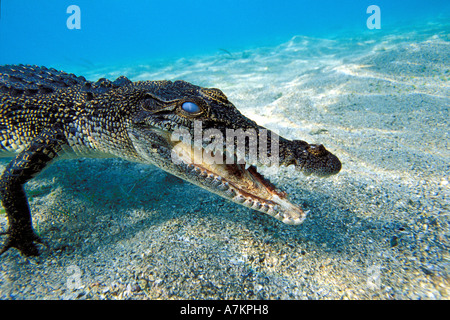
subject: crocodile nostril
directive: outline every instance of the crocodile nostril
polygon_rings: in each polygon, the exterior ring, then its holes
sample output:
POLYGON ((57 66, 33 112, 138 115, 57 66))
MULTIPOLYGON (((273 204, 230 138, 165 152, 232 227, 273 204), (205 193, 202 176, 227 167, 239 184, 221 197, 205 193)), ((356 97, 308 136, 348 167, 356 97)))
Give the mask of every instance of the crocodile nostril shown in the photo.
POLYGON ((318 157, 321 156, 325 155, 328 153, 324 146, 321 144, 319 145, 310 145, 307 147, 307 151, 311 154, 318 157))

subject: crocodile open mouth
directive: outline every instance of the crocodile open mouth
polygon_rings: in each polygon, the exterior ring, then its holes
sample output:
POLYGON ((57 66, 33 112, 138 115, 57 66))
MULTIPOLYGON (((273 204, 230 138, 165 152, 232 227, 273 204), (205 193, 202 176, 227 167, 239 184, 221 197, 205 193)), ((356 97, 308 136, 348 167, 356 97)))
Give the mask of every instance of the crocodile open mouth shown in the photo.
POLYGON ((183 178, 223 197, 252 209, 265 213, 287 224, 301 224, 305 218, 307 213, 297 206, 288 201, 286 193, 278 190, 271 182, 258 173, 256 166, 245 164, 242 160, 229 164, 222 153, 214 154, 214 159, 221 159, 224 161, 207 161, 203 160, 199 161, 194 155, 204 153, 204 149, 196 149, 180 141, 176 146, 177 151, 176 155, 179 167, 183 170, 183 178))

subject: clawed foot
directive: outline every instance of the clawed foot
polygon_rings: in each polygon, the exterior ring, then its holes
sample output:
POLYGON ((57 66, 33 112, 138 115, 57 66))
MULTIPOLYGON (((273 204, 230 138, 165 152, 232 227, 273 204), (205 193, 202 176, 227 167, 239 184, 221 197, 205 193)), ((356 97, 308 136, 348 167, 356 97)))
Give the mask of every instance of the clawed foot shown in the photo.
POLYGON ((5 252, 11 248, 15 248, 19 250, 22 255, 26 256, 39 256, 39 251, 35 243, 42 243, 42 240, 35 234, 33 230, 25 232, 14 232, 10 230, 6 232, 0 233, 0 235, 7 235, 7 238, 3 247, 0 251, 0 256, 5 252))

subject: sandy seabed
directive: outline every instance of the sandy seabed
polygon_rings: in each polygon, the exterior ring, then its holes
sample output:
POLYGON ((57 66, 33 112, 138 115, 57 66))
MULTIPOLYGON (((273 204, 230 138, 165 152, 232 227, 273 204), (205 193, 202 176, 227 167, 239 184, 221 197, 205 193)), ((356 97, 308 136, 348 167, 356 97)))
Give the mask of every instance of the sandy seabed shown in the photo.
MULTIPOLYGON (((118 159, 81 159, 56 162, 26 186, 35 228, 48 244, 39 258, 25 259, 12 249, 0 259, 0 299, 449 299, 450 256, 449 251, 449 172, 450 42, 448 29, 438 25, 427 25, 421 31, 349 38, 319 39, 299 36, 282 45, 238 52, 221 51, 218 55, 177 60, 173 62, 91 70, 80 74, 92 80, 100 77, 115 78, 123 74, 134 80, 182 79, 202 86, 220 88, 243 114, 285 137, 323 144, 341 159, 344 168, 338 175, 324 179, 298 174, 288 168, 267 168, 262 171, 276 185, 290 194, 292 201, 310 212, 304 223, 298 226, 285 225, 270 217, 230 202, 170 175, 153 166, 131 163, 118 159)), ((0 214, 0 227, 7 229, 7 218, 0 214)), ((6 166, 8 160, 0 159, 0 170, 6 166)))

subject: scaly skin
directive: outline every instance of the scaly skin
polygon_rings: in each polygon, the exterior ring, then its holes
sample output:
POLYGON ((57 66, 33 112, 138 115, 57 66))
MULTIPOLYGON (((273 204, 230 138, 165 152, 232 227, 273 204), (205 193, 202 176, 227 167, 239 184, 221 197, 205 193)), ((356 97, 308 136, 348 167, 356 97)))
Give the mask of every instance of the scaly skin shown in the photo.
POLYGON ((93 84, 84 78, 43 67, 16 65, 0 66, 0 155, 13 157, 0 178, 0 196, 9 221, 6 242, 0 254, 13 247, 25 255, 38 255, 38 250, 35 244, 39 239, 33 231, 31 216, 23 186, 56 158, 93 157, 120 157, 131 161, 153 164, 170 173, 230 200, 270 215, 288 224, 300 224, 306 215, 299 207, 289 202, 285 193, 280 191, 258 173, 256 167, 262 164, 293 165, 300 172, 325 176, 339 172, 341 164, 337 157, 330 153, 321 145, 314 145, 298 140, 288 140, 278 136, 242 115, 220 90, 196 86, 184 81, 148 81, 132 82, 123 76, 112 82, 103 78, 93 84), (259 148, 253 149, 249 142, 239 147, 239 128, 252 141, 257 141, 259 148), (256 154, 253 158, 250 153, 256 150, 256 154), (236 142, 233 136, 230 132, 237 135, 236 142))

